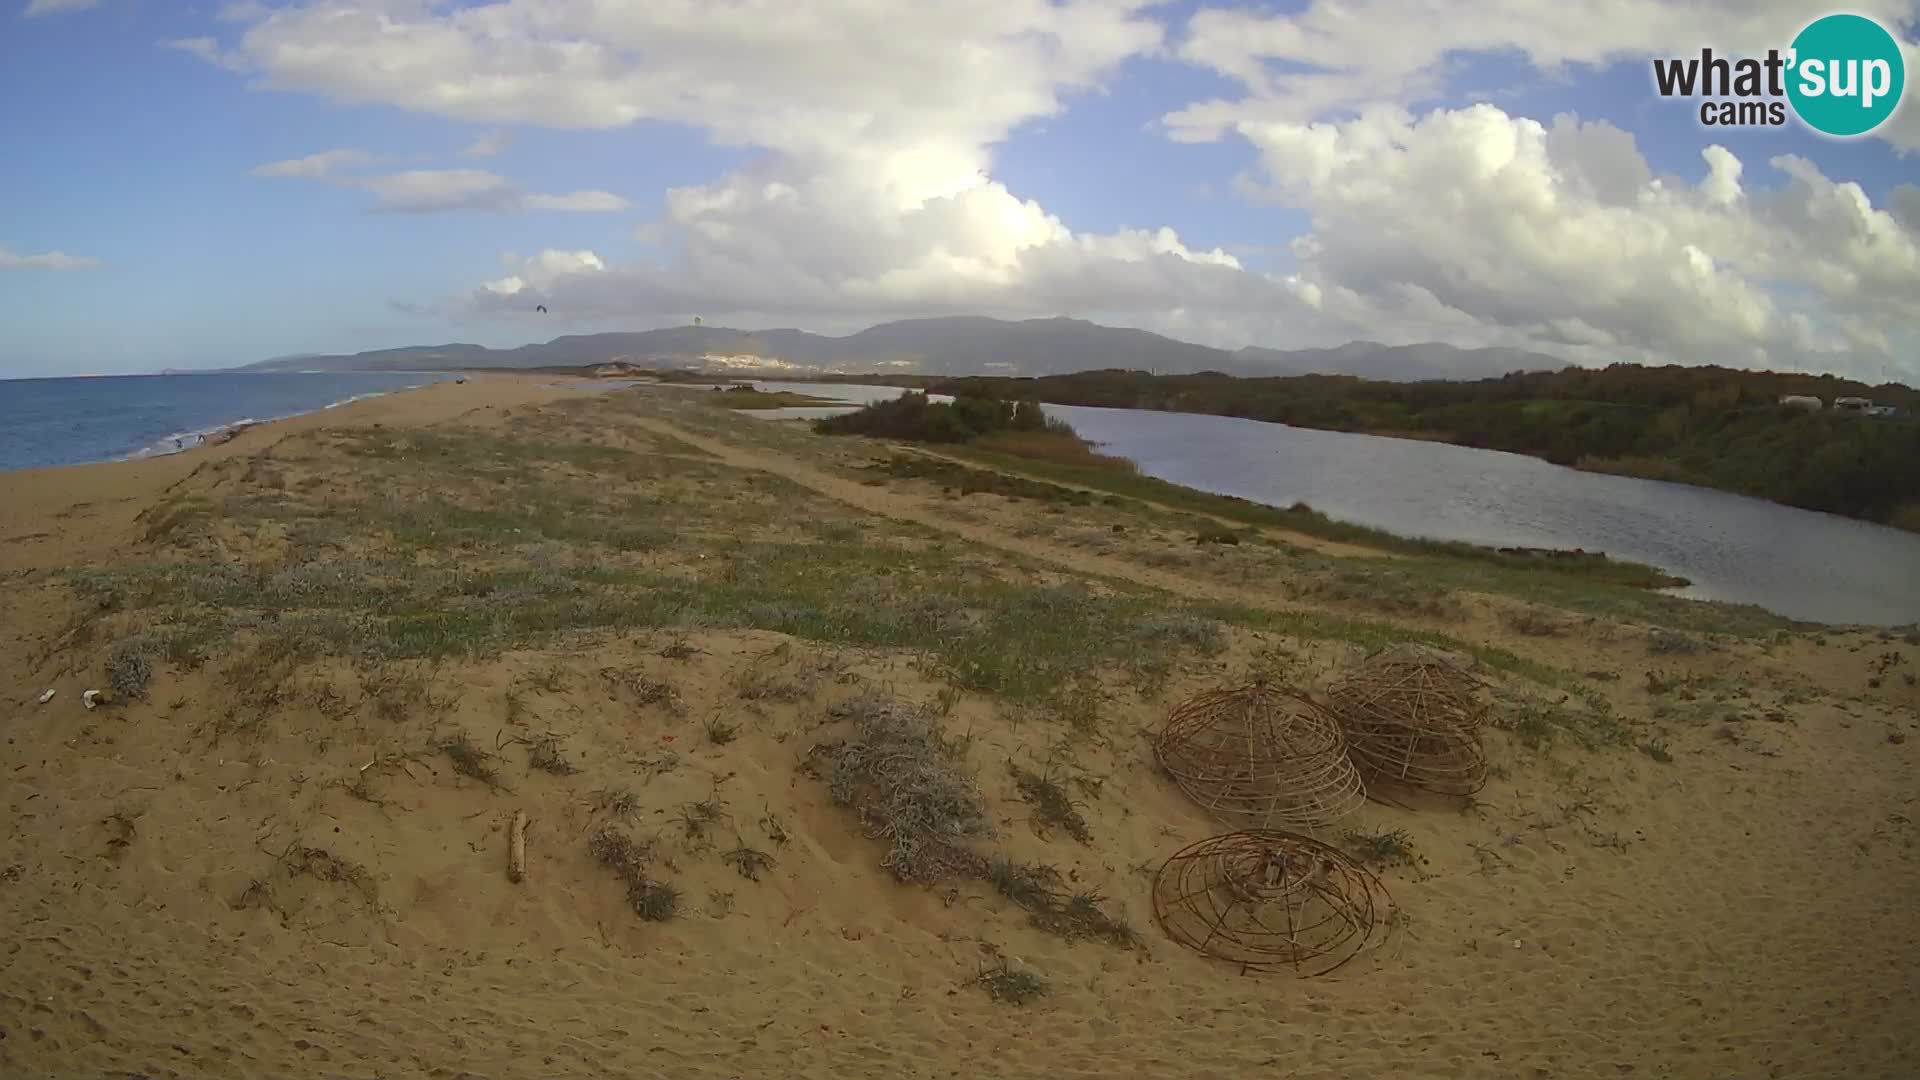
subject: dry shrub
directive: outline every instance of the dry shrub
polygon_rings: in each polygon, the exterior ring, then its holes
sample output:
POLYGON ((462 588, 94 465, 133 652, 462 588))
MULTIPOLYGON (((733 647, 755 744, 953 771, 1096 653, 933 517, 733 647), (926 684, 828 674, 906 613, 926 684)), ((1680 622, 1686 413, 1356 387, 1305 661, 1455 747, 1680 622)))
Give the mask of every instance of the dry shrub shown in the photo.
POLYGON ((654 879, 647 874, 652 852, 650 844, 637 843, 623 832, 609 825, 603 825, 589 835, 588 848, 591 857, 627 885, 627 902, 636 915, 648 921, 667 921, 678 913, 681 894, 671 883, 654 879))
POLYGON ((828 784, 835 803, 854 809, 869 835, 890 845, 881 865, 902 882, 929 883, 957 876, 975 876, 984 869, 984 860, 965 843, 992 832, 982 793, 964 764, 965 741, 948 737, 938 719, 929 712, 870 692, 850 700, 833 711, 854 719, 853 735, 815 750, 829 762, 828 784))

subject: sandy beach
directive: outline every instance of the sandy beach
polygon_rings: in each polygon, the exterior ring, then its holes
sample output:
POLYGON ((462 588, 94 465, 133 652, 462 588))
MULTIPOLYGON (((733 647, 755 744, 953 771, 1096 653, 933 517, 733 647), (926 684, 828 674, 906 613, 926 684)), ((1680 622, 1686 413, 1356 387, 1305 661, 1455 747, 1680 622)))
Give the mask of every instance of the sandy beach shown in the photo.
POLYGON ((1557 608, 1548 593, 1456 588, 1417 609, 1288 583, 1410 560, 1280 534, 1196 546, 1189 517, 1141 506, 961 494, 870 467, 885 448, 712 408, 691 391, 485 374, 249 429, 230 442, 159 459, 0 474, 0 917, 0 1074, 10 1077, 1089 1077, 1890 1078, 1920 1075, 1918 924, 1920 637, 1620 604, 1557 608), (1373 650, 1404 637, 1462 652, 1486 683, 1488 785, 1468 801, 1411 809, 1375 802, 1317 836, 1400 835, 1405 857, 1375 866, 1393 911, 1386 941, 1325 979, 1245 973, 1176 945, 1153 922, 1149 889, 1163 859, 1222 831, 1156 767, 1149 739, 1172 705, 1203 690, 1277 676, 1316 694, 1373 650), (1041 866, 1138 933, 1133 946, 1049 934, 983 880, 902 883, 881 866, 887 844, 836 798, 827 769, 854 701, 883 698, 936 715, 977 784, 991 827, 976 849, 1041 866), (647 920, 591 841, 609 830, 631 839, 677 899, 673 919, 647 920), (1085 841, 1037 820, 1011 766, 1059 778, 1085 825, 1085 841), (1008 963, 1043 977, 1047 992, 1023 1006, 994 1000, 978 978, 1008 963), (506 873, 515 814, 526 816, 524 881, 506 873))

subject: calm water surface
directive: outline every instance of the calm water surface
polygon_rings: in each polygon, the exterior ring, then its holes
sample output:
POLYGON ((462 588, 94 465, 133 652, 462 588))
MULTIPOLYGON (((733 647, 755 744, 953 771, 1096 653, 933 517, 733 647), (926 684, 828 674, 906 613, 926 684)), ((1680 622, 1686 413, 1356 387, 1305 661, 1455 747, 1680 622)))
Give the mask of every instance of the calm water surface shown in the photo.
MULTIPOLYGON (((1659 567, 1693 582, 1679 595, 1757 605, 1786 616, 1818 622, 1902 625, 1920 622, 1920 534, 1698 487, 1582 472, 1519 455, 1432 443, 1308 429, 1227 417, 1049 405, 1046 412, 1068 421, 1085 437, 1134 462, 1148 475, 1193 488, 1279 506, 1303 501, 1335 518, 1407 535, 1503 546, 1581 548, 1659 567)), ((762 386, 863 403, 902 393, 894 387, 783 383, 762 386)), ((773 409, 770 418, 831 415, 848 409, 773 409)))
POLYGON ((1127 410, 1047 406, 1086 437, 1135 462, 1149 475, 1195 488, 1281 506, 1303 501, 1333 517, 1407 535, 1499 545, 1580 548, 1663 568, 1694 583, 1680 595, 1753 604, 1790 617, 1823 622, 1899 625, 1920 622, 1920 534, 1698 487, 1576 471, 1526 456, 1425 442, 1305 429, 1234 418, 1127 410))

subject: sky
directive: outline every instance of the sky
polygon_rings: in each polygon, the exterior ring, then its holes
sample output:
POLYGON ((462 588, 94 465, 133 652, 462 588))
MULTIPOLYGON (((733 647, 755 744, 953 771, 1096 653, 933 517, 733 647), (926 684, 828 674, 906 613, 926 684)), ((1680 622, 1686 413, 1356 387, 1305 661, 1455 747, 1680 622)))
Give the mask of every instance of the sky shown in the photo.
MULTIPOLYGON (((1920 385, 1920 108, 1909 100, 1870 134, 1835 140, 1799 123, 1741 128, 1702 125, 1697 101, 1658 96, 1654 58, 1764 54, 1831 9, 1767 0, 1301 0, 1253 5, 1078 0, 290 0, 0 0, 0 378, 230 366, 272 357, 460 341, 502 346, 575 333, 705 323, 846 333, 887 319, 954 314, 1080 317, 1223 347, 1310 347, 1360 340, 1528 347, 1574 364, 1673 363, 1823 371, 1920 385)), ((1862 0, 1843 10, 1874 18, 1903 44, 1910 83, 1920 76, 1920 0, 1862 0)))

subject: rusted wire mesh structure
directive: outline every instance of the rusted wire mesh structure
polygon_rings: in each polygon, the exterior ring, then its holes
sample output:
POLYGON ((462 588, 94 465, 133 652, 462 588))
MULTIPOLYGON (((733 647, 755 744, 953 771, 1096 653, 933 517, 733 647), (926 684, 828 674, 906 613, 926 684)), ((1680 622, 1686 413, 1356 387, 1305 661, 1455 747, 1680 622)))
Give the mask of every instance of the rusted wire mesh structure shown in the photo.
POLYGON ((1307 976, 1328 974, 1384 939, 1388 929, 1388 897, 1379 880, 1336 848, 1301 835, 1265 830, 1236 832, 1199 841, 1170 857, 1155 877, 1152 899, 1155 921, 1170 938, 1203 954, 1241 966, 1242 971, 1288 971, 1307 976))
POLYGON ((1486 707, 1477 695, 1482 684, 1467 671, 1424 649, 1397 647, 1375 655, 1329 688, 1327 697, 1344 733, 1349 755, 1369 790, 1378 796, 1382 782, 1452 796, 1469 796, 1485 786, 1488 766, 1479 734, 1486 707))
POLYGON ((1176 706, 1154 742, 1156 758, 1180 788, 1200 806, 1230 824, 1243 827, 1314 826, 1331 823, 1357 810, 1366 800, 1360 777, 1347 755, 1339 723, 1314 701, 1293 690, 1263 685, 1203 693, 1176 706))

